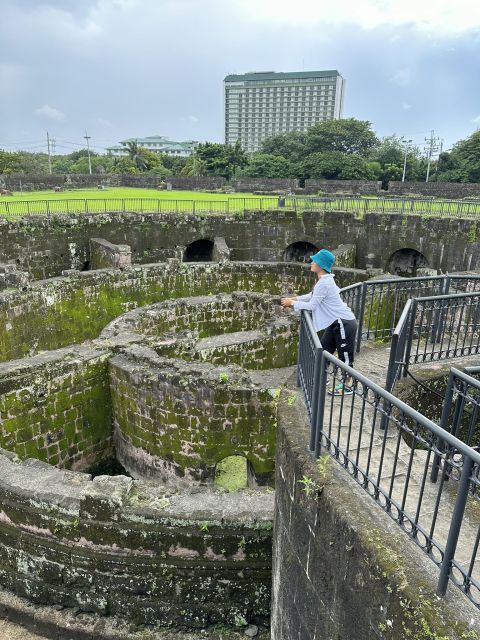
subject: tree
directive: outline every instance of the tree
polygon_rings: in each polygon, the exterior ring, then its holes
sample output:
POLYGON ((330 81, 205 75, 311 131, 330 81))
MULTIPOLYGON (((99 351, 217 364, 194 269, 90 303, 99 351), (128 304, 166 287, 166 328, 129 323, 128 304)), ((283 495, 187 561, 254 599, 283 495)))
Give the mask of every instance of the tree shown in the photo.
POLYGON ((306 156, 307 136, 306 132, 293 131, 287 133, 269 137, 264 140, 262 144, 262 152, 271 155, 282 156, 291 162, 299 162, 306 156))
POLYGON ((319 152, 310 154, 301 162, 296 165, 296 173, 298 177, 306 179, 311 178, 338 179, 376 179, 377 175, 376 173, 377 167, 373 166, 362 157, 356 154, 347 154, 336 151, 330 151, 326 152, 319 152))
POLYGON ((405 142, 394 134, 383 138, 371 151, 370 157, 373 161, 377 161, 383 168, 387 165, 394 165, 403 166, 404 155, 405 151, 405 142))
POLYGON ((222 176, 229 179, 240 169, 247 164, 247 158, 246 154, 241 147, 238 140, 234 146, 215 143, 202 143, 197 146, 195 156, 204 163, 206 175, 213 176, 222 176))
POLYGON ((119 158, 115 158, 112 171, 114 173, 137 174, 140 172, 134 160, 127 156, 119 158))
POLYGON ((254 153, 249 156, 247 165, 240 172, 242 176, 272 178, 287 178, 292 176, 292 165, 287 159, 279 155, 263 153, 254 153))
POLYGON ((456 181, 465 182, 480 182, 480 130, 477 130, 469 137, 456 143, 453 147, 448 157, 443 157, 439 167, 439 177, 444 181, 443 177, 447 174, 449 178, 457 178, 456 181))
POLYGON ((362 156, 367 156, 370 152, 378 143, 378 138, 371 129, 371 123, 367 121, 362 121, 352 118, 340 120, 326 120, 316 124, 307 131, 307 149, 309 153, 326 152, 356 153, 362 156))
POLYGON ((191 155, 188 159, 185 165, 181 170, 180 174, 183 176, 187 176, 194 177, 203 176, 207 175, 207 166, 205 161, 195 155, 191 155))
POLYGON ((147 161, 144 155, 144 150, 140 147, 136 141, 132 141, 127 143, 127 149, 129 158, 140 171, 147 169, 147 161))
POLYGON ((4 174, 21 173, 22 171, 21 159, 18 153, 11 152, 0 150, 0 174, 4 174))

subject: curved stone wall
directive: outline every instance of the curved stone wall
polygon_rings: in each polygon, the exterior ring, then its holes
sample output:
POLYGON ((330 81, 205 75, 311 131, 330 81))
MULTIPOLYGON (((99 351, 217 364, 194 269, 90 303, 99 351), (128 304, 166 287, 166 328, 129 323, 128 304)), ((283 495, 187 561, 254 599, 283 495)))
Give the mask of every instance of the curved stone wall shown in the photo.
MULTIPOLYGON (((271 550, 271 529, 272 493, 241 493, 220 495, 207 491, 168 495, 163 487, 145 486, 124 476, 112 477, 100 476, 92 480, 88 474, 60 470, 35 460, 20 461, 4 451, 0 456, 0 586, 37 604, 52 605, 129 619, 132 633, 138 625, 167 626, 198 628, 217 623, 241 626, 253 617, 266 620, 269 613, 271 550)), ((89 637, 103 638, 101 624, 89 637)))
MULTIPOLYGON (((279 307, 279 294, 310 290, 314 277, 305 265, 290 263, 184 263, 173 259, 164 263, 68 274, 0 293, 0 468, 0 587, 33 603, 127 619, 131 624, 195 628, 218 623, 240 627, 251 620, 267 622, 270 596, 272 491, 261 487, 230 495, 212 489, 216 464, 234 454, 247 459, 251 484, 272 483, 279 394, 296 358, 297 318, 279 307), (92 478, 80 470, 114 454, 134 478, 124 476, 92 478)), ((359 274, 353 270, 339 270, 340 284, 350 284, 359 274)), ((68 243, 66 226, 60 234, 68 243)))
MULTIPOLYGON (((311 289, 313 277, 306 266, 292 263, 219 263, 185 264, 174 260, 168 263, 131 267, 122 271, 113 269, 86 272, 32 283, 26 291, 11 290, 0 292, 0 361, 31 355, 40 350, 54 349, 96 338, 107 324, 130 309, 172 298, 236 291, 256 291, 279 295, 288 291, 303 291, 311 289)), ((348 283, 352 276, 350 271, 344 269, 345 279, 348 283)))

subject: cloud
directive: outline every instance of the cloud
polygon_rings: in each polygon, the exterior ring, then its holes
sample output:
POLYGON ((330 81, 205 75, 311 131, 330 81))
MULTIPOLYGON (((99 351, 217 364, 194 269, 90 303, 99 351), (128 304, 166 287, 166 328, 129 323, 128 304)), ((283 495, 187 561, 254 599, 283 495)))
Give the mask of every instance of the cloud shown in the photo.
POLYGON ((315 26, 319 24, 333 24, 340 25, 353 24, 365 29, 389 26, 413 26, 421 31, 434 32, 438 34, 456 34, 474 30, 480 26, 480 3, 474 3, 470 0, 458 0, 454 3, 449 0, 404 0, 400 2, 396 0, 338 0, 334 3, 323 0, 298 0, 294 3, 289 0, 235 0, 235 4, 241 12, 249 12, 252 20, 265 20, 271 22, 280 22, 293 25, 315 26))
POLYGON ((409 85, 411 80, 411 76, 410 69, 404 68, 397 71, 393 76, 389 78, 389 81, 400 86, 404 87, 409 85))
POLYGON ((99 117, 97 120, 98 123, 102 126, 110 128, 113 128, 114 126, 112 122, 110 120, 102 118, 99 117))
POLYGON ((66 119, 66 115, 59 110, 46 104, 41 107, 36 109, 34 113, 46 119, 58 122, 60 122, 66 119))
POLYGON ((475 124, 480 124, 480 114, 478 115, 470 121, 475 124))
POLYGON ((199 122, 199 118, 194 115, 189 115, 188 118, 189 121, 193 123, 197 123, 199 122))
POLYGON ((412 109, 412 105, 404 102, 403 104, 402 102, 402 109, 406 111, 408 111, 412 109))

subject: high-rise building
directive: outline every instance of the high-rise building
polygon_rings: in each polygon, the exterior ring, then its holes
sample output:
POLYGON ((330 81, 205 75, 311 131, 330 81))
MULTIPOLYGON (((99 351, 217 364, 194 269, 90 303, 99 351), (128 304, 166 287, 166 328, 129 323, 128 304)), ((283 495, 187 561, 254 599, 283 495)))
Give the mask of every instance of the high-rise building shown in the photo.
POLYGON ((337 119, 342 118, 345 81, 337 70, 318 71, 280 73, 272 72, 255 72, 238 75, 227 75, 224 80, 225 132, 225 143, 234 145, 238 139, 242 148, 249 152, 259 150, 263 140, 270 136, 291 131, 305 131, 317 122, 328 119, 337 119))

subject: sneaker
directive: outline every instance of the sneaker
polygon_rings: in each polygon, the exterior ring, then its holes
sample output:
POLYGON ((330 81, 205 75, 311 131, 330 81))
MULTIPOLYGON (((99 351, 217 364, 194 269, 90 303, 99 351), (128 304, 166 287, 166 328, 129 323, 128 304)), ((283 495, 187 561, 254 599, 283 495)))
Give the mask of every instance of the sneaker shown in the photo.
POLYGON ((353 390, 352 386, 347 385, 343 383, 338 383, 334 388, 334 389, 329 390, 329 394, 335 396, 342 396, 351 395, 353 394, 353 390))

